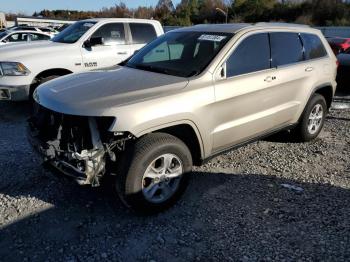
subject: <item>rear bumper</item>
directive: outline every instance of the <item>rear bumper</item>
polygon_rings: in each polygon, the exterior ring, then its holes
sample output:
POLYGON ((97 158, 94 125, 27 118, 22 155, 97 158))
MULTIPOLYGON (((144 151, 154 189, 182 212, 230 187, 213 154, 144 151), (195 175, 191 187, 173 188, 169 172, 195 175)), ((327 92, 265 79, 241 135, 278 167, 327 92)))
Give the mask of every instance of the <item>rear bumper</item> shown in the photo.
POLYGON ((0 100, 5 100, 10 101, 8 100, 17 101, 21 101, 28 100, 29 98, 29 94, 30 86, 28 85, 11 86, 5 85, 0 85, 0 100))

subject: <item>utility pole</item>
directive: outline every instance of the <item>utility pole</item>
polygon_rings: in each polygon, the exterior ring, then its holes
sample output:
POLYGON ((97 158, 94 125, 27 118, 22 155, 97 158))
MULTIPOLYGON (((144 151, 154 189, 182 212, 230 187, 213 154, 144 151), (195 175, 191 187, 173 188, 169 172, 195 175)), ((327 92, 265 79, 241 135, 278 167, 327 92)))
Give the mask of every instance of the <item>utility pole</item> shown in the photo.
POLYGON ((225 21, 227 25, 228 21, 228 6, 226 6, 226 12, 220 8, 217 7, 217 8, 214 9, 219 12, 225 16, 225 21))

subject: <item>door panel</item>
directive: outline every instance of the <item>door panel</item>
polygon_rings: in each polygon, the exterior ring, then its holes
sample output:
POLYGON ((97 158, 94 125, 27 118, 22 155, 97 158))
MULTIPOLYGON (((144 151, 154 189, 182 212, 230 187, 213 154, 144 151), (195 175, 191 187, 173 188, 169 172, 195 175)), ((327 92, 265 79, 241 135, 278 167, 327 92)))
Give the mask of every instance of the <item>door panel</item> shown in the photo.
POLYGON ((273 127, 275 125, 273 105, 278 108, 276 101, 277 99, 275 91, 279 88, 272 82, 263 81, 275 71, 273 70, 267 70, 270 72, 260 72, 225 80, 220 81, 215 84, 215 89, 216 99, 215 106, 216 118, 214 123, 213 138, 213 150, 218 151, 233 144, 238 143, 263 131, 273 127))
MULTIPOLYGON (((280 66, 270 69, 258 71, 257 63, 262 68, 266 66, 258 59, 267 59, 260 54, 266 49, 266 41, 264 41, 254 47, 241 58, 237 62, 237 68, 233 71, 244 74, 226 79, 215 81, 215 89, 216 101, 212 108, 216 114, 212 133, 213 139, 213 151, 216 152, 258 136, 269 131, 285 126, 292 123, 301 106, 301 102, 300 95, 308 84, 309 74, 305 69, 305 65, 303 62, 295 64, 280 66), (251 72, 247 72, 251 66, 251 72), (241 72, 242 68, 247 68, 241 72)), ((243 40, 233 53, 232 57, 240 46, 245 43, 243 40)))
POLYGON ((86 69, 99 68, 109 67, 117 64, 125 60, 133 54, 133 45, 100 45, 98 46, 94 46, 89 49, 85 48, 82 48, 82 55, 84 64, 83 65, 86 69))
POLYGON ((128 43, 128 35, 126 34, 125 25, 121 23, 110 23, 101 26, 90 38, 98 37, 102 37, 104 40, 104 45, 99 45, 93 46, 90 48, 82 47, 83 66, 86 70, 90 70, 94 68, 103 68, 112 66, 117 64, 125 60, 134 53, 134 46, 128 43))

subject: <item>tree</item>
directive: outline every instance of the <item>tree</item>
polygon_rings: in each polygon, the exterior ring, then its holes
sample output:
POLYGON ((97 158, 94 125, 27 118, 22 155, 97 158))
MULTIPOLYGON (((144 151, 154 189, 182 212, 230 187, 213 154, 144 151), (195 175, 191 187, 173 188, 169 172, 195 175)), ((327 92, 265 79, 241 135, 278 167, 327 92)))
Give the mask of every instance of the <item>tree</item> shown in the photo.
MULTIPOLYGON (((60 19, 77 20, 96 17, 128 17, 145 18, 149 19, 153 18, 158 20, 164 25, 169 25, 186 26, 203 23, 221 23, 225 21, 223 14, 216 11, 216 7, 226 11, 229 6, 229 21, 240 22, 279 21, 303 23, 322 26, 325 25, 350 25, 350 3, 346 3, 339 0, 309 0, 301 2, 297 0, 233 0, 198 0, 182 0, 175 8, 171 0, 159 0, 158 4, 156 8, 148 7, 139 7, 135 9, 130 9, 123 3, 107 8, 103 8, 99 11, 54 10, 43 10, 32 15, 60 19)), ((16 14, 7 14, 7 20, 13 20, 16 14)))
POLYGON ((174 4, 173 4, 172 0, 159 0, 159 1, 156 7, 158 9, 163 9, 163 8, 168 10, 170 12, 174 12, 175 10, 174 4))
POLYGON ((277 2, 276 0, 238 0, 233 3, 233 9, 235 13, 239 13, 245 22, 250 22, 269 21, 272 14, 273 9, 277 2))
POLYGON ((317 25, 325 26, 326 25, 330 25, 334 24, 335 21, 340 21, 345 17, 347 13, 345 4, 340 1, 336 0, 314 0, 312 3, 313 7, 312 14, 312 22, 317 25))

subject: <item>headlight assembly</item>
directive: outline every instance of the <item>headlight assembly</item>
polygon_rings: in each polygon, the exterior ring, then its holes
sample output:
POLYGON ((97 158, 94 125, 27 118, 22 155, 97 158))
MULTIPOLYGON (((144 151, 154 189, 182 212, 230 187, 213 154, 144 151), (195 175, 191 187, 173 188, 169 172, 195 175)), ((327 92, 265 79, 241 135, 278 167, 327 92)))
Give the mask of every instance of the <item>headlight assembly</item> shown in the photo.
POLYGON ((30 74, 30 72, 23 64, 16 62, 0 62, 0 75, 7 76, 25 76, 29 74, 30 74))

